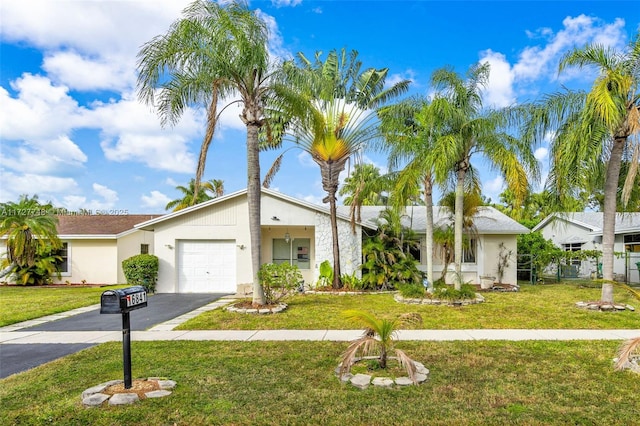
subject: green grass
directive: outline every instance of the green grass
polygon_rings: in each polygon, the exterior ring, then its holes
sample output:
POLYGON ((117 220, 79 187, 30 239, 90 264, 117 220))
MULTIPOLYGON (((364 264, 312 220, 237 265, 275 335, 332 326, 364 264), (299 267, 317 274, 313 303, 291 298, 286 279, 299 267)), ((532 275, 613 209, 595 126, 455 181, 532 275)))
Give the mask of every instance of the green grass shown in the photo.
MULTIPOLYGON (((103 287, 46 287, 0 286, 0 327, 40 317, 94 304, 100 303, 100 295, 107 289, 103 287)), ((118 288, 123 286, 110 287, 108 288, 118 288)))
POLYGON ((389 425, 495 425, 638 424, 636 400, 640 390, 638 375, 628 372, 614 372, 611 361, 619 342, 402 342, 401 346, 411 357, 424 363, 431 371, 430 379, 420 386, 394 389, 370 388, 363 391, 340 383, 332 373, 347 343, 321 342, 132 342, 133 377, 162 376, 176 380, 178 384, 172 395, 164 398, 144 400, 130 406, 86 408, 80 404, 82 390, 105 381, 122 377, 121 346, 116 343, 104 344, 0 381, 0 424, 7 425, 118 425, 389 425))
MULTIPOLYGON (((456 308, 444 306, 410 305, 394 302, 392 294, 339 296, 333 295, 298 295, 286 300, 289 307, 284 312, 273 315, 254 315, 231 313, 221 308, 203 314, 177 327, 184 330, 235 329, 346 329, 360 328, 357 324, 348 321, 341 315, 345 310, 354 309, 367 310, 383 318, 392 319, 403 313, 418 312, 423 318, 423 324, 415 328, 434 329, 501 329, 505 328, 526 329, 536 328, 567 329, 633 329, 640 327, 640 317, 638 312, 627 311, 610 313, 582 310, 575 307, 577 301, 600 300, 600 288, 590 288, 569 284, 523 285, 520 292, 501 293, 497 292, 484 293, 485 303, 456 308)), ((617 303, 635 305, 640 311, 640 303, 619 288, 614 294, 617 303)))

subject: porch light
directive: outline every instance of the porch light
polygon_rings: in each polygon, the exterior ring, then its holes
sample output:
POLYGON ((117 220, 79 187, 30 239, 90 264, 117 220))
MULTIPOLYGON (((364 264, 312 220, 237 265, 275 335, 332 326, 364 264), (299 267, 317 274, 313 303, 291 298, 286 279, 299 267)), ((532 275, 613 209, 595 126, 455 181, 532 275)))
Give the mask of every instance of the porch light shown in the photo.
POLYGON ((290 235, 287 231, 284 236, 285 242, 288 243, 290 242, 290 235))

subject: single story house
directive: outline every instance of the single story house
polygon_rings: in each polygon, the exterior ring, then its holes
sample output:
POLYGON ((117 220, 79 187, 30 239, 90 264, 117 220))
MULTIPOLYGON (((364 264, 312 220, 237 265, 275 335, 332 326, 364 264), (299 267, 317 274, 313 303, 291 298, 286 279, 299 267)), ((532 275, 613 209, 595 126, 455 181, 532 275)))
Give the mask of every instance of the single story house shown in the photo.
MULTIPOLYGON (((546 240, 550 240, 559 247, 567 251, 588 250, 602 250, 603 218, 603 212, 574 212, 570 213, 555 213, 550 215, 533 228, 533 231, 540 231, 546 240)), ((615 225, 614 255, 614 274, 627 281, 631 271, 636 269, 635 263, 640 261, 640 213, 617 213, 615 225)), ((575 260, 572 265, 575 275, 581 277, 588 277, 597 270, 596 262, 575 260)), ((631 277, 635 281, 635 277, 631 277)))
MULTIPOLYGON (((59 236, 65 243, 63 282, 124 283, 121 261, 138 253, 154 253, 159 259, 159 271, 156 291, 160 293, 196 293, 200 292, 249 293, 252 287, 251 257, 247 192, 242 190, 179 211, 161 215, 89 216, 60 216, 59 236)), ((307 287, 317 282, 320 263, 333 260, 329 209, 263 187, 261 203, 261 262, 288 262, 299 267, 307 287)), ((465 261, 462 266, 464 282, 480 283, 480 276, 496 276, 501 243, 513 255, 503 277, 503 283, 516 283, 516 237, 530 231, 494 208, 484 207, 474 220, 477 231, 470 250, 465 251, 465 261)), ((362 206, 362 223, 355 223, 355 234, 350 223, 349 207, 341 206, 337 215, 342 273, 361 275, 363 234, 372 235, 378 227, 377 219, 384 206, 362 206)), ((421 249, 415 255, 420 259, 421 269, 426 269, 425 242, 425 207, 407 207, 404 220, 421 237, 421 249)), ((434 207, 434 224, 443 226, 448 216, 444 210, 434 207)), ((436 279, 442 274, 443 264, 437 256, 434 260, 436 279)))
MULTIPOLYGON (((485 206, 480 208, 473 221, 475 229, 474 235, 470 240, 469 248, 464 250, 462 268, 462 282, 481 283, 481 277, 494 277, 497 281, 498 271, 498 261, 501 250, 505 253, 511 252, 502 282, 510 284, 517 284, 517 235, 529 233, 529 229, 492 207, 485 206)), ((426 206, 408 206, 402 217, 403 225, 413 230, 420 239, 420 250, 413 255, 420 261, 419 269, 426 271, 426 206)), ((377 221, 380 214, 385 208, 381 206, 362 206, 361 211, 362 223, 367 224, 369 228, 377 228, 377 221)), ((434 247, 434 278, 438 279, 444 275, 447 283, 453 282, 454 265, 450 264, 447 271, 443 274, 444 265, 437 247, 434 247)), ((449 210, 439 206, 433 206, 433 213, 434 228, 449 226, 449 210)), ((350 207, 339 207, 347 212, 350 207)))

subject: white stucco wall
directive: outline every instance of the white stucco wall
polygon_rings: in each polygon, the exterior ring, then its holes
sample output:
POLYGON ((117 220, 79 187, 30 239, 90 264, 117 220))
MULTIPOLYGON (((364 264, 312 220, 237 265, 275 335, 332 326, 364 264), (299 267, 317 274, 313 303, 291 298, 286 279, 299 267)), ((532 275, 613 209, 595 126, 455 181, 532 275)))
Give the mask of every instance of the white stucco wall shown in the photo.
POLYGON ((111 284, 122 283, 118 279, 117 263, 118 259, 118 252, 116 238, 111 239, 92 239, 62 240, 68 243, 68 253, 70 268, 70 274, 64 274, 59 281, 54 276, 54 283, 81 283, 84 281, 89 284, 111 284))
MULTIPOLYGON (((350 222, 343 219, 338 219, 338 238, 340 253, 340 261, 341 273, 349 275, 355 273, 357 277, 361 277, 361 272, 360 268, 361 262, 361 228, 357 225, 355 235, 352 231, 350 222)), ((324 260, 328 260, 333 266, 333 247, 330 216, 318 212, 315 217, 316 235, 316 244, 315 251, 316 255, 315 264, 315 281, 319 275, 319 266, 324 260)))
POLYGON ((136 230, 120 237, 117 242, 118 249, 117 270, 118 283, 126 283, 126 279, 122 267, 122 261, 136 255, 141 254, 141 244, 149 244, 149 254, 154 254, 154 237, 153 232, 140 230, 136 230))

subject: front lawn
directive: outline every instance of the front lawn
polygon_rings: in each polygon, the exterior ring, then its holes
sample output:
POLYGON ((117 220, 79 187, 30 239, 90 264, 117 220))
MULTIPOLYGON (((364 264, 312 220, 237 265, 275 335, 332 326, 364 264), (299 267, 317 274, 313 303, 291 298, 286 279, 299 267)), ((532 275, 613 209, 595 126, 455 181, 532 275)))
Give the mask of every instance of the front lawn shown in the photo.
MULTIPOLYGON (((0 286, 0 326, 4 326, 48 315, 54 314, 89 305, 100 303, 100 295, 108 288, 104 287, 58 287, 40 286, 36 287, 14 286, 0 286)), ((123 286, 109 286, 109 288, 119 288, 123 286)))
POLYGON ((640 390, 639 376, 629 372, 613 372, 611 360, 620 342, 599 341, 587 342, 402 342, 400 346, 413 358, 422 362, 431 370, 430 380, 419 386, 394 389, 370 388, 364 391, 340 383, 332 373, 347 344, 331 342, 210 342, 174 341, 170 342, 132 342, 133 377, 160 376, 176 380, 178 385, 171 396, 144 400, 129 406, 84 408, 79 397, 83 390, 108 380, 122 378, 122 351, 119 343, 104 344, 0 381, 0 424, 117 425, 340 425, 494 425, 638 424, 637 401, 640 390))
MULTIPOLYGON (((392 294, 339 296, 335 295, 298 295, 286 300, 289 308, 281 313, 270 315, 258 315, 231 313, 222 308, 202 314, 178 327, 183 330, 240 329, 351 329, 359 327, 343 318, 342 312, 348 309, 358 309, 370 311, 380 317, 395 318, 402 313, 419 312, 424 320, 422 326, 415 328, 432 329, 501 329, 505 328, 526 329, 546 328, 551 329, 640 329, 640 313, 630 311, 605 313, 575 308, 575 302, 600 300, 600 288, 588 288, 571 284, 554 284, 550 285, 524 285, 518 293, 483 292, 486 302, 457 308, 446 306, 410 305, 394 302, 392 294)), ((620 289, 615 289, 615 302, 634 305, 640 310, 640 303, 620 289)))

